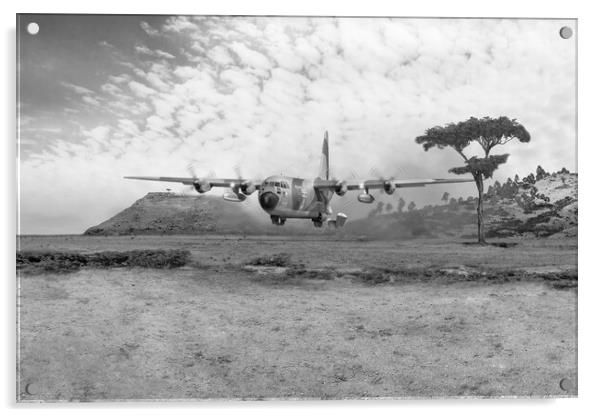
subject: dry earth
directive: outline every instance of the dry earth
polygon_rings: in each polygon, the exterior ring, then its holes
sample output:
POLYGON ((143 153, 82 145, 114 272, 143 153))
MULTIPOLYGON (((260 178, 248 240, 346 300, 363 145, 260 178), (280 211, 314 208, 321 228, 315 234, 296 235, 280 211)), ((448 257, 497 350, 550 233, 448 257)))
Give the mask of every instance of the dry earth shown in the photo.
POLYGON ((576 270, 576 240, 522 240, 510 248, 467 246, 458 241, 429 240, 396 242, 325 241, 211 236, 121 237, 20 237, 18 244, 23 249, 96 251, 153 248, 190 249, 194 264, 174 270, 137 269, 84 269, 70 274, 19 274, 19 401, 79 401, 125 399, 284 398, 428 397, 433 396, 575 396, 577 391, 576 289, 555 289, 541 282, 478 283, 401 282, 370 285, 352 279, 344 271, 379 266, 419 266, 429 270, 458 267, 504 269, 509 267, 534 271, 576 270), (314 268, 329 267, 339 271, 335 279, 284 279, 285 275, 262 275, 241 268, 252 258, 277 252, 291 253, 294 261, 314 268), (564 377, 566 391, 559 386, 564 377))

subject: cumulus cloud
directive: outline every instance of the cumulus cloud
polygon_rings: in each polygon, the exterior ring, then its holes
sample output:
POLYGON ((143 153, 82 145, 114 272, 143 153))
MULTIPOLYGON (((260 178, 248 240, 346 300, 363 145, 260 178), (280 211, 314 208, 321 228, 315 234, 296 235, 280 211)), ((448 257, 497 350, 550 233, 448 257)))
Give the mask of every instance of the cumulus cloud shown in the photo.
POLYGON ((64 82, 61 82, 61 85, 74 92, 81 95, 93 94, 95 93, 91 90, 87 88, 67 82, 62 81, 64 82))
POLYGON ((140 26, 144 31, 147 35, 152 36, 159 36, 160 34, 160 32, 152 27, 150 24, 145 21, 141 21, 140 24, 140 26))
POLYGON ((135 51, 140 54, 145 55, 152 57, 168 59, 175 59, 175 56, 167 52, 158 49, 156 50, 152 50, 147 47, 148 46, 142 45, 136 45, 135 47, 135 51))
POLYGON ((145 98, 155 93, 155 90, 139 82, 135 81, 129 81, 128 85, 132 92, 133 92, 137 95, 143 98, 145 98))
MULTIPOLYGON (((496 179, 529 173, 540 163, 547 169, 575 168, 575 43, 559 38, 556 28, 573 22, 521 20, 383 19, 180 17, 167 18, 161 27, 154 28, 142 20, 140 26, 159 48, 138 44, 118 56, 122 71, 109 68, 90 88, 63 81, 64 90, 100 105, 92 114, 79 107, 77 126, 62 130, 63 137, 42 148, 31 148, 22 162, 22 209, 31 219, 41 215, 39 206, 61 218, 74 217, 65 231, 78 231, 109 216, 149 190, 162 190, 163 184, 124 182, 122 175, 186 175, 186 165, 193 159, 203 173, 212 170, 219 176, 231 176, 237 164, 246 176, 259 177, 276 173, 312 177, 318 169, 321 135, 328 128, 331 139, 331 162, 336 176, 367 176, 374 167, 384 175, 398 174, 404 177, 448 177, 447 169, 462 163, 452 150, 424 152, 413 140, 427 128, 476 116, 507 116, 519 119, 532 134, 531 144, 510 143, 502 151, 511 153, 510 161, 499 169, 496 179), (43 178, 56 185, 54 192, 41 191, 36 179, 43 178), (178 55, 168 45, 177 45, 178 55)), ((438 202, 442 189, 404 190, 404 199, 420 204, 438 202)), ((474 194, 472 184, 448 188, 454 195, 474 194)))

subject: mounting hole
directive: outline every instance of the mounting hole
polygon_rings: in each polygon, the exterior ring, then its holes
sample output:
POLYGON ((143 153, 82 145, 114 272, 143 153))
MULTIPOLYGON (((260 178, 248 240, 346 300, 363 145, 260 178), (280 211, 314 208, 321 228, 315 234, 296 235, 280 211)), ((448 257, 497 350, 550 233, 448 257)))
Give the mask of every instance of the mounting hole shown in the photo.
POLYGON ((571 391, 573 387, 572 381, 570 379, 566 378, 562 378, 560 382, 560 388, 564 391, 571 391))
POLYGON ((572 37, 573 33, 573 29, 567 26, 565 26, 560 29, 559 33, 562 39, 568 39, 572 37))
POLYGON ((32 22, 27 25, 27 32, 32 35, 36 35, 39 31, 39 26, 36 22, 32 22))
POLYGON ((25 387, 25 393, 29 395, 33 395, 37 394, 37 390, 35 385, 32 383, 28 383, 25 387))

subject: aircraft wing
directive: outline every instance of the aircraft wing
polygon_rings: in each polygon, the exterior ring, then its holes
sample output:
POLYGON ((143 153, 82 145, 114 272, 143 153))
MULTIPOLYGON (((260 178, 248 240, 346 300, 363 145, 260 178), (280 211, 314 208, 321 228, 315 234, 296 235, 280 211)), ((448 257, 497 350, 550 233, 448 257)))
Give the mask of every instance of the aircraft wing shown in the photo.
POLYGON ((125 176, 124 179, 130 179, 154 181, 170 182, 181 183, 187 185, 192 185, 196 182, 197 183, 203 182, 208 184, 212 187, 231 187, 232 184, 239 185, 245 182, 252 182, 257 187, 261 186, 261 181, 245 179, 243 178, 230 179, 226 178, 205 178, 183 177, 163 177, 141 176, 125 176))
POLYGON ((314 187, 318 189, 335 191, 344 183, 348 190, 361 190, 382 189, 393 186, 396 188, 403 188, 422 187, 428 185, 446 184, 455 183, 473 182, 473 179, 367 179, 365 180, 353 180, 349 181, 329 180, 316 180, 314 187))

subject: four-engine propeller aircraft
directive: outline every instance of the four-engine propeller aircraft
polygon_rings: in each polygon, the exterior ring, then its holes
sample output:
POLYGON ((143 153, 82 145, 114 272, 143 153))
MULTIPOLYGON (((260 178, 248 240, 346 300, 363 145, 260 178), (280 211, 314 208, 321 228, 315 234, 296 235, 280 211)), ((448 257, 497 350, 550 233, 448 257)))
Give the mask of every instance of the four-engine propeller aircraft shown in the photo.
POLYGON ((427 185, 469 182, 473 179, 385 179, 343 180, 331 179, 329 169, 329 157, 328 132, 325 131, 319 175, 316 179, 307 179, 282 176, 271 176, 262 181, 239 178, 235 179, 228 179, 189 177, 161 177, 131 176, 123 177, 129 179, 174 182, 192 186, 197 192, 202 193, 210 191, 214 187, 221 187, 228 188, 222 196, 226 201, 241 202, 258 190, 259 205, 270 215, 273 225, 284 225, 287 218, 304 218, 311 219, 316 227, 321 227, 326 220, 330 226, 341 227, 345 224, 347 217, 344 213, 338 213, 335 218, 329 218, 332 213, 330 201, 334 194, 342 196, 348 191, 362 191, 357 197, 359 202, 370 204, 376 199, 370 194, 370 190, 383 190, 388 194, 393 194, 396 188, 420 187, 427 185))

